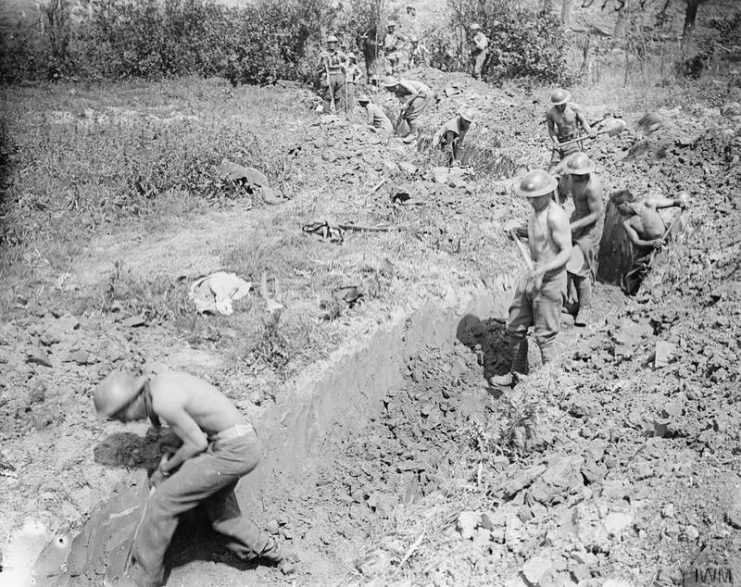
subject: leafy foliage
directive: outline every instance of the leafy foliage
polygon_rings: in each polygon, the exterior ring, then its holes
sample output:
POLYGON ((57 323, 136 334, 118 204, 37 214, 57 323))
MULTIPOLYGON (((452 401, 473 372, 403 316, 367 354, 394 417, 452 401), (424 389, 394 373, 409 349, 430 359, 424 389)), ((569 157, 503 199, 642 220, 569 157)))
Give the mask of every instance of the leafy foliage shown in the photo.
POLYGON ((503 80, 528 77, 545 82, 563 81, 568 75, 565 59, 567 44, 561 22, 549 11, 540 12, 516 8, 504 0, 481 2, 477 0, 448 0, 453 16, 450 30, 430 30, 425 37, 432 55, 432 64, 444 70, 464 70, 468 67, 470 55, 469 25, 474 22, 479 23, 490 41, 488 67, 484 75, 485 79, 496 82, 503 80))
POLYGON ((300 79, 305 73, 303 64, 308 38, 336 13, 328 0, 266 0, 261 4, 244 7, 227 7, 208 0, 100 0, 87 18, 70 19, 69 0, 58 0, 57 26, 47 28, 47 36, 20 34, 3 40, 3 58, 0 62, 0 80, 11 81, 30 76, 76 75, 91 78, 159 78, 165 76, 199 75, 204 76, 223 75, 233 83, 265 84, 280 79, 300 79))

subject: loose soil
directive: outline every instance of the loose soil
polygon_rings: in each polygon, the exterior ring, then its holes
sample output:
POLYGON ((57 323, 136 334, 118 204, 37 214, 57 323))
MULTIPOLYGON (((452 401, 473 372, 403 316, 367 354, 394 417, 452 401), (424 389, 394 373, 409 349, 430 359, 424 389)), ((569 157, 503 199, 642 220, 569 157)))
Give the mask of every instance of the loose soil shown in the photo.
MULTIPOLYGON (((220 385, 239 407, 263 427, 269 449, 287 455, 286 439, 295 442, 293 459, 267 456, 262 472, 240 486, 239 496, 248 514, 297 550, 302 562, 289 577, 274 568, 235 561, 192 519, 183 524, 170 552, 171 585, 318 584, 673 585, 712 571, 741 576, 738 380, 739 322, 739 119, 707 103, 660 111, 662 124, 651 133, 640 130, 643 108, 584 104, 593 120, 608 110, 622 114, 632 131, 589 147, 606 180, 607 192, 628 188, 640 194, 688 189, 694 197, 686 229, 655 261, 654 271, 636 298, 626 300, 615 286, 599 285, 596 321, 585 330, 567 326, 559 340, 560 361, 501 395, 486 388, 485 377, 505 371, 510 357, 502 338, 504 313, 518 261, 500 229, 507 220, 526 218, 527 207, 512 195, 509 175, 547 162, 542 116, 548 91, 492 88, 461 75, 416 71, 446 97, 423 120, 430 131, 464 105, 474 105, 482 122, 469 140, 484 152, 496 143, 510 162, 451 186, 433 182, 428 152, 373 134, 356 118, 314 116, 306 92, 292 87, 276 90, 276 109, 304 108, 274 135, 292 169, 283 188, 290 201, 272 208, 252 197, 163 219, 146 217, 141 226, 106 225, 69 264, 43 263, 48 251, 26 251, 30 273, 23 276, 12 262, 3 269, 9 284, 0 331, 2 468, 0 478, 4 568, 0 580, 22 585, 23 570, 52 538, 36 571, 58 581, 57 568, 93 510, 115 492, 136 498, 138 489, 127 489, 156 456, 155 439, 145 424, 126 426, 94 421, 89 390, 110 368, 184 368, 220 385), (243 340, 270 311, 257 293, 231 317, 191 318, 184 293, 193 278, 219 268, 233 269, 256 282, 269 267, 285 285, 279 335, 263 325, 257 345, 243 340), (372 337, 409 352, 378 357, 378 379, 367 378, 367 396, 345 409, 341 381, 356 376, 341 357, 361 356, 372 337), (326 217, 392 227, 388 233, 352 233, 341 246, 299 234, 301 224, 326 217), (328 320, 321 303, 338 286, 359 285, 367 301, 328 320), (447 299, 433 315, 384 339, 384 325, 413 315, 429 299, 447 299), (486 285, 493 301, 484 312, 456 313, 466 292, 486 285), (318 403, 307 398, 307 381, 342 365, 318 403), (305 428, 288 431, 275 417, 303 413, 305 428), (300 343, 313 349, 289 357, 290 337, 309 329, 300 343), (406 189, 413 198, 404 205, 390 203, 395 189, 406 189), (290 412, 291 405, 308 405, 313 413, 290 412), (437 319, 455 327, 436 329, 437 319), (272 254, 278 266, 263 264, 272 254), (384 178, 383 190, 369 193, 384 178)), ((20 147, 14 179, 22 182, 23 117, 10 130, 20 147)), ((100 569, 93 564, 72 582, 100 581, 100 569)), ((216 82, 204 82, 199 90, 210 96, 226 91, 216 82)), ((41 124, 69 124, 56 114, 41 124)), ((252 90, 239 90, 238 98, 249 101, 252 90)))

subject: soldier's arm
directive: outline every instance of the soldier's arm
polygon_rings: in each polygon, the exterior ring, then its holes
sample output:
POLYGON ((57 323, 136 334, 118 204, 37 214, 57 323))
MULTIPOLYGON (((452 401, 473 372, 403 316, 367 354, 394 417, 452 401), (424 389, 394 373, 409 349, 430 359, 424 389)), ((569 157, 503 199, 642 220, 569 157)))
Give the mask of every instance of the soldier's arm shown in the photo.
POLYGON ((662 198, 658 198, 656 199, 650 200, 650 203, 657 209, 672 207, 676 206, 683 207, 684 202, 680 199, 662 198))
POLYGON ((185 461, 205 451, 208 445, 207 437, 198 425, 188 413, 180 402, 169 398, 157 401, 153 406, 157 414, 166 420, 171 429, 184 442, 169 460, 159 468, 164 475, 169 475, 185 461))
POLYGON ((646 240, 642 239, 632 224, 631 219, 627 219, 623 221, 623 227, 628 237, 632 244, 638 247, 648 247, 653 246, 655 240, 659 240, 661 239, 646 240))
POLYGON ((573 105, 574 110, 576 115, 577 121, 582 127, 587 134, 592 135, 593 132, 589 123, 587 119, 582 112, 580 107, 576 105, 573 105))
POLYGON ((548 132, 549 136, 554 143, 558 144, 557 136, 554 122, 551 115, 550 111, 548 111, 545 116, 547 125, 548 132))
POLYGON ((601 194, 601 190, 596 187, 586 191, 587 203, 590 213, 583 217, 571 223, 571 230, 572 232, 593 224, 596 223, 603 212, 603 207, 601 194))

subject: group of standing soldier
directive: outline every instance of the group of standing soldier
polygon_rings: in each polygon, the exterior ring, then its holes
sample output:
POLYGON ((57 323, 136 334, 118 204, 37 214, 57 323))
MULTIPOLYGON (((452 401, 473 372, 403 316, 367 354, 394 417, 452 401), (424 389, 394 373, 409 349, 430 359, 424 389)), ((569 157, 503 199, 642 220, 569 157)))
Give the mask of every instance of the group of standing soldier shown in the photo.
MULTIPOLYGON (((398 24, 392 21, 387 24, 387 30, 383 36, 379 38, 374 29, 364 36, 364 48, 366 71, 366 82, 373 86, 383 85, 379 72, 383 73, 387 79, 391 76, 398 76, 406 66, 412 67, 429 63, 430 52, 415 34, 408 36, 398 30, 398 24), (379 60, 383 62, 382 69, 378 65, 379 60)), ((363 74, 357 62, 356 55, 351 52, 345 53, 340 50, 338 38, 331 34, 326 41, 327 47, 321 54, 316 73, 319 77, 321 86, 326 89, 325 98, 330 108, 337 110, 351 110, 354 104, 357 86, 363 74)), ((481 79, 489 54, 489 40, 477 22, 469 25, 470 35, 470 69, 474 79, 481 79)))

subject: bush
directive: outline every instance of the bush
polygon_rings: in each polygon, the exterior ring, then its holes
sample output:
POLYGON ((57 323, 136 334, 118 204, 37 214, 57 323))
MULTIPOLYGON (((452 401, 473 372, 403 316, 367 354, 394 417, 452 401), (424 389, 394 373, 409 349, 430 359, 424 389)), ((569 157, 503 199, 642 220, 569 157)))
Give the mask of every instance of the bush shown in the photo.
POLYGON ((468 27, 472 22, 478 22, 490 40, 488 65, 483 78, 493 82, 500 82, 505 79, 530 78, 544 82, 559 82, 568 78, 565 59, 566 49, 566 38, 560 21, 551 12, 539 12, 515 8, 504 0, 483 3, 476 0, 448 0, 452 11, 452 27, 448 30, 429 31, 425 37, 432 55, 432 65, 444 70, 465 70, 469 67, 470 49, 468 27))
POLYGON ((233 83, 269 84, 278 79, 299 79, 306 74, 303 65, 308 38, 336 13, 328 0, 266 0, 261 4, 238 8, 225 6, 206 0, 102 0, 94 5, 92 14, 74 18, 68 0, 59 0, 45 38, 33 31, 3 39, 3 57, 0 61, 0 80, 15 81, 28 77, 78 76, 88 78, 154 78, 191 75, 225 76, 233 83))

